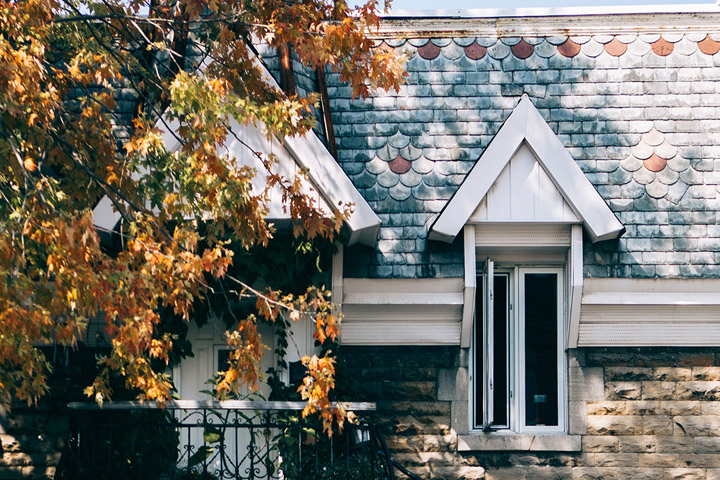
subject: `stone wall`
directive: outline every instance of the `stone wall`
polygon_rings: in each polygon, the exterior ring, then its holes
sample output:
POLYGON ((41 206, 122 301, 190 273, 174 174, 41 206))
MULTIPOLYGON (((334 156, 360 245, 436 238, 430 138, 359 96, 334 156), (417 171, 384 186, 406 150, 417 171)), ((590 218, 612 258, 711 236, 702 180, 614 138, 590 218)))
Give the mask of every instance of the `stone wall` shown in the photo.
POLYGON ((580 439, 576 451, 538 451, 531 444, 522 451, 459 451, 458 446, 464 439, 457 419, 465 414, 460 407, 468 387, 462 382, 465 361, 459 348, 443 347, 343 347, 343 353, 355 392, 366 400, 378 402, 378 417, 396 459, 424 478, 459 479, 563 479, 584 480, 647 479, 720 480, 720 349, 686 348, 602 348, 572 350, 569 356, 570 438, 580 439))
POLYGON ((57 405, 51 405, 46 403, 35 407, 28 407, 24 405, 15 405, 11 412, 4 412, 0 419, 0 440, 1 444, 0 453, 0 480, 30 479, 39 480, 53 479, 57 465, 66 442, 69 431, 69 417, 65 414, 60 414, 57 405))

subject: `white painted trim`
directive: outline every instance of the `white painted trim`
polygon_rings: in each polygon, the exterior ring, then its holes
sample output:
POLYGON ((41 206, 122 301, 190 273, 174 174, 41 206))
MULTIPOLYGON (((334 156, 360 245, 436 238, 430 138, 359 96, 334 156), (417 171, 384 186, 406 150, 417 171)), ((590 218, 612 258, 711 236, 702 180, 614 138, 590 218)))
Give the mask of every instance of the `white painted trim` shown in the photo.
POLYGON ((671 13, 680 14, 705 13, 720 13, 720 6, 716 4, 699 4, 653 5, 586 6, 526 8, 471 9, 438 9, 416 10, 392 10, 386 14, 382 15, 383 19, 415 17, 424 18, 428 17, 437 18, 490 18, 523 17, 579 16, 645 14, 671 13))
POLYGON ((720 346, 720 279, 605 279, 587 278, 585 282, 578 336, 578 346, 720 346))
POLYGON ((341 243, 336 242, 335 247, 337 249, 333 256, 332 263, 332 302, 336 304, 342 304, 344 292, 343 273, 344 247, 341 243))
POLYGON ((411 322, 424 324, 430 322, 439 322, 447 324, 456 324, 461 325, 462 305, 412 304, 367 304, 363 305, 343 305, 344 324, 380 321, 389 324, 400 324, 411 322))
POLYGON ((343 278, 343 320, 341 328, 341 340, 342 344, 361 345, 460 345, 461 332, 464 303, 464 280, 460 278, 398 279, 367 279, 343 278))
POLYGON ((368 33, 372 39, 423 38, 470 37, 486 37, 497 38, 518 36, 523 37, 616 35, 628 33, 638 34, 683 33, 720 33, 720 10, 716 5, 701 5, 687 6, 688 11, 675 12, 672 6, 650 7, 626 7, 639 10, 647 8, 648 11, 622 11, 622 7, 610 7, 614 12, 607 13, 599 9, 594 9, 595 13, 574 9, 540 9, 467 11, 459 10, 447 10, 447 16, 429 16, 427 12, 416 12, 417 16, 410 13, 406 16, 391 13, 382 20, 378 29, 368 33))
POLYGON ((354 204, 350 218, 346 221, 352 232, 348 244, 352 245, 358 243, 370 246, 375 246, 381 222, 365 199, 354 186, 347 175, 325 147, 312 129, 301 137, 286 137, 285 145, 298 163, 306 169, 313 183, 332 206, 337 207, 341 201, 343 205, 354 204))
POLYGON ((528 268, 522 267, 516 270, 518 290, 516 302, 518 308, 514 320, 516 324, 516 340, 518 347, 516 373, 517 371, 516 398, 515 405, 518 411, 518 424, 516 429, 519 433, 528 434, 534 433, 541 434, 561 434, 567 432, 567 413, 568 409, 566 356, 565 351, 565 321, 564 317, 565 291, 563 287, 563 271, 559 268, 528 268), (526 415, 527 404, 526 383, 526 339, 525 314, 526 304, 524 300, 519 300, 525 298, 525 275, 534 273, 554 273, 556 277, 557 310, 556 335, 558 415, 558 426, 528 426, 526 415))
MULTIPOLYGON (((347 222, 351 232, 348 245, 359 243, 371 246, 375 245, 381 221, 336 161, 322 143, 314 131, 310 130, 305 135, 285 138, 284 142, 279 142, 296 163, 304 168, 312 185, 331 207, 337 208, 340 203, 344 206, 353 205, 352 212, 347 222)), ((164 113, 154 127, 162 131, 162 137, 168 152, 173 153, 182 148, 174 132, 180 127, 178 121, 168 122, 164 113)), ((114 228, 120 218, 120 214, 107 206, 109 200, 104 197, 93 211, 96 224, 104 228, 111 223, 114 228)), ((277 83, 264 65, 256 56, 253 60, 262 71, 264 80, 272 86, 278 87, 277 83)), ((207 67, 207 61, 200 66, 201 71, 207 67)), ((263 128, 247 125, 238 128, 263 128)), ((278 142, 277 138, 272 141, 278 142)))
POLYGON ((631 346, 637 347, 648 346, 686 346, 699 347, 720 345, 720 321, 713 323, 697 323, 693 324, 671 323, 629 323, 620 324, 580 324, 579 347, 608 347, 631 346))
POLYGON ((650 293, 636 292, 605 292, 601 293, 588 293, 583 296, 582 301, 582 305, 684 305, 688 306, 699 305, 720 305, 720 292, 716 293, 674 292, 663 293, 657 292, 650 293))
POLYGON ((576 348, 578 341, 578 333, 581 309, 581 303, 583 288, 583 255, 582 230, 579 225, 573 225, 571 234, 572 238, 569 253, 568 271, 569 275, 568 316, 568 323, 566 344, 568 348, 576 348))
POLYGON ((463 285, 463 280, 459 278, 400 279, 363 279, 345 278, 343 284, 343 305, 449 305, 460 306, 464 304, 462 295, 463 285))
POLYGON ((460 322, 449 323, 443 322, 401 322, 370 321, 366 322, 344 322, 342 326, 341 341, 343 345, 456 345, 460 344, 461 326, 460 322))
POLYGON ((585 295, 582 302, 586 304, 585 297, 592 298, 591 295, 609 293, 613 295, 620 293, 631 293, 642 297, 648 294, 660 294, 664 295, 673 294, 708 294, 720 296, 720 278, 714 278, 700 279, 696 278, 690 279, 685 278, 665 279, 612 278, 586 278, 585 283, 585 295))
POLYGON ((464 305, 462 287, 456 292, 424 292, 420 291, 409 293, 405 293, 380 291, 369 293, 359 293, 351 292, 348 285, 344 290, 343 304, 346 305, 446 305, 464 305))
POLYGON ((454 239, 476 209, 523 141, 527 143, 540 163, 577 216, 581 219, 593 242, 614 238, 624 232, 624 227, 588 180, 532 103, 527 95, 523 95, 519 103, 483 153, 460 187, 431 226, 428 238, 449 242, 454 239))
POLYGON ((469 348, 471 344, 472 330, 472 326, 475 316, 475 301, 477 276, 475 241, 475 228, 469 224, 464 227, 464 287, 463 291, 464 301, 462 318, 461 343, 461 348, 469 348))

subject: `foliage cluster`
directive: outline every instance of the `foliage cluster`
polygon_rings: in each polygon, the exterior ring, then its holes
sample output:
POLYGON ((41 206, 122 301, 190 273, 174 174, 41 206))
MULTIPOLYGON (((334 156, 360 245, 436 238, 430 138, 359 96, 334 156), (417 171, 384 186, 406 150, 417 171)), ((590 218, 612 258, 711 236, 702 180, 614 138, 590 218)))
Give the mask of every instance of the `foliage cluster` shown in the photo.
MULTIPOLYGON (((110 352, 100 359, 100 372, 85 392, 99 403, 112 398, 115 375, 141 399, 167 401, 173 388, 165 369, 178 336, 171 329, 161 328, 165 311, 189 321, 200 297, 222 295, 229 306, 252 299, 253 311, 235 319, 226 337, 233 349, 228 370, 220 374, 216 388, 222 398, 243 386, 256 387, 262 343, 256 327, 259 320, 275 322, 280 318, 315 321, 318 340, 338 336, 338 322, 327 291, 314 287, 291 294, 273 286, 261 289, 231 268, 241 252, 268 245, 277 230, 265 220, 271 189, 280 189, 297 238, 334 240, 352 206, 335 204, 331 212, 322 212, 303 186, 302 174, 290 179, 277 173, 276 158, 255 152, 264 168, 262 186, 252 186, 257 172, 230 155, 226 148, 232 122, 261 125, 268 137, 301 135, 314 125, 309 109, 318 98, 290 96, 267 83, 249 41, 260 38, 274 48, 292 48, 297 59, 311 68, 333 68, 361 96, 376 88, 397 88, 402 77, 401 62, 391 51, 373 50, 365 33, 378 25, 377 0, 353 9, 343 0, 31 0, 0 2, 0 154, 5 160, 0 163, 0 394, 5 402, 15 398, 32 403, 46 392, 50 365, 37 345, 76 346, 84 337, 90 320, 99 318, 110 341, 110 352), (108 198, 123 219, 112 234, 120 237, 117 248, 107 249, 94 223, 92 210, 100 198, 108 198), (131 137, 118 146, 114 113, 120 88, 136 93, 131 137), (171 121, 180 147, 169 152, 162 139, 171 121)), ((309 412, 320 411, 326 427, 343 412, 331 410, 327 397, 333 385, 334 362, 328 357, 306 358, 308 374, 301 387, 309 412)))

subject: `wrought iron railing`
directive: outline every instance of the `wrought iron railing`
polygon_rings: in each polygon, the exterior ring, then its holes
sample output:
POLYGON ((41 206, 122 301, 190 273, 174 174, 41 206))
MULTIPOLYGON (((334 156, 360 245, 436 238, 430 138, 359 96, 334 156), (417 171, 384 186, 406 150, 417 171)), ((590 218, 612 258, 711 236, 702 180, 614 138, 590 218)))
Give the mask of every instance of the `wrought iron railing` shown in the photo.
MULTIPOLYGON (((270 402, 236 401, 214 402, 176 401, 161 408, 153 403, 121 402, 106 404, 102 407, 92 403, 72 403, 68 405, 71 412, 73 429, 56 474, 56 480, 152 479, 167 480, 256 479, 298 480, 309 479, 394 479, 394 463, 383 440, 371 423, 347 424, 343 430, 329 437, 315 421, 302 419, 301 412, 305 405, 301 402, 270 402)), ((356 412, 368 412, 376 409, 373 403, 351 403, 347 407, 356 412)))

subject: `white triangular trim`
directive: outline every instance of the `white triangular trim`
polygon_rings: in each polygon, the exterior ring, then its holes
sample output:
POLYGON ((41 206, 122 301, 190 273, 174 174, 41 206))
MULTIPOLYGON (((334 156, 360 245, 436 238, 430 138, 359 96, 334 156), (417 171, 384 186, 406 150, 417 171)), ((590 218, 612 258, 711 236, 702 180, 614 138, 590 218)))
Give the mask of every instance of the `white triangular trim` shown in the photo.
POLYGON ((582 172, 566 149, 532 103, 527 95, 523 95, 520 101, 468 175, 463 183, 431 226, 428 239, 452 242, 474 212, 522 143, 526 142, 545 171, 583 224, 591 240, 595 242, 618 237, 624 232, 625 228, 582 172))
POLYGON ((467 223, 504 222, 541 222, 567 224, 572 223, 580 223, 579 219, 539 162, 530 148, 523 142, 471 216, 467 223))
MULTIPOLYGON (((318 137, 314 131, 310 130, 304 136, 286 137, 284 143, 273 139, 273 144, 279 144, 280 150, 274 149, 276 155, 288 156, 298 165, 308 172, 308 178, 313 187, 329 206, 337 207, 341 202, 343 206, 353 205, 352 213, 346 223, 350 231, 349 245, 359 243, 371 246, 375 245, 381 221, 318 137)), ((103 197, 94 210, 94 221, 96 225, 111 231, 120 219, 120 214, 113 208, 109 198, 103 197)), ((177 121, 169 122, 163 117, 154 125, 163 132, 162 137, 168 151, 172 153, 180 149, 181 145, 175 133, 179 125, 177 121)), ((278 87, 277 83, 265 66, 258 59, 254 58, 264 75, 264 80, 272 86, 278 87)), ((259 130, 264 130, 261 126, 255 127, 248 125, 234 127, 235 134, 241 133, 236 129, 247 130, 250 135, 256 137, 259 130)), ((265 154, 269 154, 268 148, 272 149, 270 142, 266 142, 268 149, 258 144, 258 150, 265 154)), ((200 69, 204 70, 207 66, 204 62, 200 69)), ((277 209, 271 208, 271 213, 277 209)))

